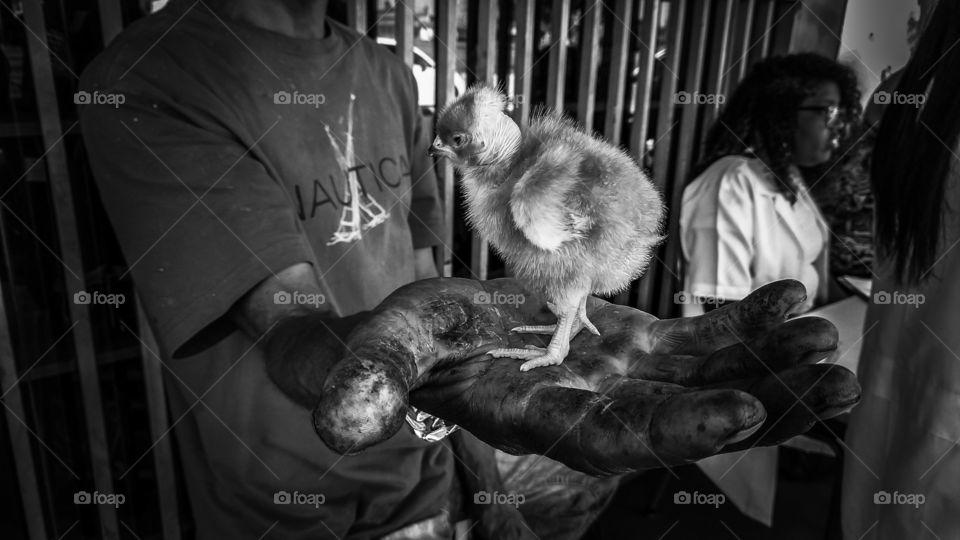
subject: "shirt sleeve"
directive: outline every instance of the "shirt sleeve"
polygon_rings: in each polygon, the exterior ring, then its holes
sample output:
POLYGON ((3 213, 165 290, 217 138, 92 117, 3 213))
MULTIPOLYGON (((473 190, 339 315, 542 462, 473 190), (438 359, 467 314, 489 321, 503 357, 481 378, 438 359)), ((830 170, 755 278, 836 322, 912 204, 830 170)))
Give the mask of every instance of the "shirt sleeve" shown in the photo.
POLYGON ((692 296, 714 298, 726 301, 743 299, 752 289, 752 263, 755 253, 753 233, 754 227, 753 197, 749 182, 743 173, 733 170, 714 180, 713 189, 701 190, 698 197, 690 201, 694 207, 689 209, 690 223, 682 238, 685 243, 687 282, 692 296))
POLYGON ((419 103, 415 79, 410 71, 407 83, 412 86, 413 126, 412 147, 410 151, 411 161, 411 206, 408 218, 414 249, 433 246, 442 244, 444 222, 439 194, 438 181, 435 172, 433 159, 428 153, 432 138, 431 119, 420 113, 419 103))
MULTIPOLYGON (((225 316, 236 301, 264 279, 296 263, 315 261, 286 191, 255 157, 256 141, 226 128, 218 111, 166 98, 158 92, 126 82, 121 88, 125 101, 121 106, 81 105, 82 129, 94 176, 104 205, 121 246, 147 317, 165 353, 177 357, 198 353, 236 329, 225 316)), ((85 75, 81 88, 104 91, 96 79, 85 75)))

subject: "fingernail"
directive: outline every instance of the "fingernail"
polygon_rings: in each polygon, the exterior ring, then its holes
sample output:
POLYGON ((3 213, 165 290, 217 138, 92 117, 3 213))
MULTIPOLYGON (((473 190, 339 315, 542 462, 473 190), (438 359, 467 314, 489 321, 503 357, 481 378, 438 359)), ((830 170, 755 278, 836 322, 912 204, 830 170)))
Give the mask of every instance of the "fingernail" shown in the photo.
POLYGON ((738 432, 733 435, 722 442, 722 445, 725 446, 744 440, 753 435, 764 424, 761 422, 752 427, 738 432))

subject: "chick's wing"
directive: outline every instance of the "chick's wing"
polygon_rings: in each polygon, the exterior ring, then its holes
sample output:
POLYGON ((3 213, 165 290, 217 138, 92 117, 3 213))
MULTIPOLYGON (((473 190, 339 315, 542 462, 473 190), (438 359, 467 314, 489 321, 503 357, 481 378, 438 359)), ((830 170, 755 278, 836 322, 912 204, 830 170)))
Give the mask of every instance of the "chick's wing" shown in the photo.
POLYGON ((583 175, 585 161, 592 158, 565 144, 557 144, 542 151, 522 175, 513 188, 510 204, 510 211, 515 223, 529 241, 542 249, 554 251, 560 248, 564 243, 583 238, 594 224, 592 213, 590 179, 583 175))

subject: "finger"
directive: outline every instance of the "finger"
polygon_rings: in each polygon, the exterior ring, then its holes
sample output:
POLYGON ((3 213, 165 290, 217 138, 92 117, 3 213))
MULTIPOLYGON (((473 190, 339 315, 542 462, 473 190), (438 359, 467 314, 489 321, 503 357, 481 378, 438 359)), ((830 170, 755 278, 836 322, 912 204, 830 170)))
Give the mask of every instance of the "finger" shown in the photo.
POLYGON ((825 358, 837 349, 838 333, 836 327, 827 320, 816 317, 804 317, 789 321, 745 342, 739 342, 713 352, 707 357, 664 355, 648 355, 631 363, 628 376, 650 380, 666 381, 687 386, 702 386, 723 381, 761 376, 803 364, 815 363, 825 358))
MULTIPOLYGON (((516 306, 491 308, 488 301, 476 300, 476 294, 485 293, 484 285, 471 280, 447 278, 419 281, 398 289, 350 334, 345 345, 346 354, 329 372, 325 381, 320 402, 314 409, 314 427, 318 434, 331 449, 342 454, 355 453, 393 436, 403 425, 410 393, 442 359, 449 365, 485 344, 496 345, 506 333, 504 315, 518 319, 516 306)), ((498 280, 497 292, 512 298, 523 298, 523 291, 514 280, 498 280)), ((533 313, 539 311, 539 305, 532 301, 523 306, 533 313)))
POLYGON ((805 287, 798 281, 789 279, 772 282, 761 287, 742 300, 725 306, 700 316, 694 317, 661 320, 653 323, 653 352, 696 355, 707 354, 715 350, 758 335, 783 322, 794 309, 806 299, 805 287))
POLYGON ((831 418, 852 408, 860 399, 860 388, 855 375, 849 370, 841 366, 830 364, 817 364, 797 367, 753 381, 742 381, 724 386, 738 387, 754 396, 762 402, 768 413, 768 420, 765 426, 754 435, 723 450, 733 451, 757 445, 774 445, 805 432, 819 420, 831 418))
POLYGON ((582 389, 551 386, 540 387, 521 403, 503 404, 503 418, 496 422, 478 422, 468 411, 446 409, 447 417, 490 444, 511 453, 544 455, 588 474, 606 475, 686 463, 714 454, 727 443, 749 436, 765 420, 763 405, 750 394, 736 390, 712 390, 691 393, 676 385, 631 380, 624 378, 622 383, 604 395, 582 389))

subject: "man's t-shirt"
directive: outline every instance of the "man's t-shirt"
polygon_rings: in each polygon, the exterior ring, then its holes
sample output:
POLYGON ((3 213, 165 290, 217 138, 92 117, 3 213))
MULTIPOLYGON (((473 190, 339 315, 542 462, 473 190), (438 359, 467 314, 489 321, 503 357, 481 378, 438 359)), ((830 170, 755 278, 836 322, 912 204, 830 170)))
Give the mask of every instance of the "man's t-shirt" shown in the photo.
POLYGON ((278 300, 316 302, 333 315, 346 315, 375 306, 396 288, 414 279, 413 249, 438 244, 440 219, 436 181, 426 152, 429 138, 421 127, 412 72, 386 50, 331 20, 324 40, 302 40, 222 19, 200 4, 170 7, 130 26, 86 69, 80 87, 92 97, 81 109, 84 135, 101 196, 123 248, 150 323, 158 337, 168 370, 167 391, 200 538, 256 538, 270 530, 270 537, 365 538, 384 534, 439 512, 448 493, 453 457, 443 445, 420 442, 406 427, 392 439, 353 458, 333 454, 313 432, 310 412, 290 401, 267 377, 262 349, 233 326, 225 315, 234 303, 263 279, 298 262, 312 263, 324 295, 278 300))

